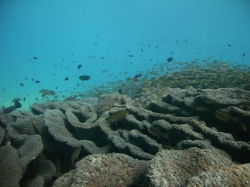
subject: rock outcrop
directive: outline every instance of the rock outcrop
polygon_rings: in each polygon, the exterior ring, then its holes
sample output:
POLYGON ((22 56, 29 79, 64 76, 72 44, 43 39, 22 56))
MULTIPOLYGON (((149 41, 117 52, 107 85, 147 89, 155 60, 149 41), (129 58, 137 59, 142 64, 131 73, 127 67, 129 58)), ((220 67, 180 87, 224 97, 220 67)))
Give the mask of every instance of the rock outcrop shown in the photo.
MULTIPOLYGON (((121 183, 117 183, 118 175, 113 176, 112 182, 107 185, 116 183, 120 185, 139 184, 155 186, 164 184, 183 185, 200 184, 202 177, 198 172, 208 172, 203 175, 211 177, 215 171, 226 177, 230 175, 223 173, 223 168, 228 171, 243 173, 244 171, 248 171, 250 159, 250 95, 248 91, 236 89, 195 89, 191 87, 187 89, 156 89, 149 92, 138 94, 133 98, 115 93, 102 95, 98 98, 88 98, 84 100, 59 102, 59 101, 34 104, 30 107, 33 114, 22 111, 15 111, 9 114, 0 113, 0 138, 1 148, 6 149, 6 146, 10 146, 15 155, 13 163, 18 163, 16 167, 22 170, 16 178, 21 186, 38 184, 47 186, 51 185, 56 178, 63 176, 66 180, 56 182, 55 185, 76 185, 82 169, 81 163, 85 168, 84 172, 90 172, 91 168, 87 167, 91 159, 98 160, 98 166, 103 167, 105 172, 109 169, 103 166, 102 159, 111 162, 109 157, 114 159, 118 168, 132 163, 139 167, 137 163, 150 163, 146 181, 131 179, 137 176, 132 173, 139 170, 133 168, 130 175, 121 183), (197 155, 201 155, 206 162, 211 162, 211 167, 206 168, 200 165, 195 165, 191 159, 195 158, 202 162, 197 155), (153 168, 162 168, 166 164, 170 172, 179 167, 178 174, 153 170, 153 168), (223 166, 213 166, 215 161, 211 157, 218 158, 223 166), (161 172, 162 177, 159 183, 152 177, 161 172), (183 158, 181 163, 170 165, 175 159, 183 158), (166 157, 165 162, 156 160, 161 157, 166 157), (119 160, 117 155, 107 153, 117 153, 124 160, 119 160), (186 173, 190 168, 194 169, 191 173, 186 173), (242 165, 232 164, 232 160, 242 165), (80 150, 76 155, 75 150, 80 150)), ((84 185, 90 185, 92 175, 83 177, 89 182, 78 182, 84 185)), ((99 170, 99 179, 103 176, 99 170)), ((119 170, 117 174, 122 175, 119 170)), ((247 178, 248 174, 243 176, 247 178)))

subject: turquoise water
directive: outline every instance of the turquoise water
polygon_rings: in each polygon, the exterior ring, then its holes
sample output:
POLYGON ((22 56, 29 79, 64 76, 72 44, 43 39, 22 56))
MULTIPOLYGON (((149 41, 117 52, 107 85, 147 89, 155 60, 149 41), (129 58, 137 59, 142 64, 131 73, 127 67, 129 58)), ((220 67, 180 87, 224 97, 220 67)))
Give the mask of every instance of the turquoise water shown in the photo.
POLYGON ((110 0, 106 1, 102 0, 54 1, 24 0, 20 1, 16 0, 0 0, 0 61, 1 65, 0 72, 1 77, 0 88, 0 105, 8 106, 13 104, 12 100, 17 97, 21 98, 22 109, 28 109, 28 106, 35 102, 42 102, 42 95, 38 90, 47 89, 57 92, 59 99, 63 99, 61 95, 71 96, 76 93, 85 95, 100 86, 110 86, 107 82, 115 82, 119 80, 124 80, 128 77, 132 78, 141 71, 143 76, 152 70, 155 64, 166 63, 169 57, 173 57, 173 61, 168 64, 173 67, 177 62, 190 62, 195 59, 203 60, 209 58, 234 64, 237 63, 250 65, 250 0, 181 0, 177 1, 169 0, 130 0, 126 1, 110 0), (78 80, 80 75, 88 75, 92 78, 87 81, 78 80), (81 68, 77 69, 78 64, 82 64, 81 68), (34 83, 37 79, 41 83, 34 83), (66 76, 69 80, 65 81, 66 76))

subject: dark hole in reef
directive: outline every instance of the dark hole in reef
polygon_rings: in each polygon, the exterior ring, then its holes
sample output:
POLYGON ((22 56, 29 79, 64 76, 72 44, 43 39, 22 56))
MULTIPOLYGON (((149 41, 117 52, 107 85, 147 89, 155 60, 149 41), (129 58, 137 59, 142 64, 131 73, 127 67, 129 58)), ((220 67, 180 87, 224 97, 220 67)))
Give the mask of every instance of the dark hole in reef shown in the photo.
POLYGON ((142 116, 138 115, 137 112, 129 111, 130 114, 134 115, 135 118, 139 121, 147 120, 142 116))
POLYGON ((73 112, 74 115, 78 118, 79 122, 84 123, 87 119, 80 113, 73 112))
POLYGON ((37 163, 36 159, 34 160, 33 160, 28 164, 27 169, 25 173, 19 183, 21 187, 22 186, 26 186, 29 182, 30 180, 35 178, 38 175, 36 171, 36 161, 37 163))
POLYGON ((119 129, 130 130, 134 129, 138 129, 136 125, 135 127, 132 123, 130 123, 125 119, 121 119, 120 121, 114 122, 110 122, 110 126, 111 130, 115 131, 119 129))

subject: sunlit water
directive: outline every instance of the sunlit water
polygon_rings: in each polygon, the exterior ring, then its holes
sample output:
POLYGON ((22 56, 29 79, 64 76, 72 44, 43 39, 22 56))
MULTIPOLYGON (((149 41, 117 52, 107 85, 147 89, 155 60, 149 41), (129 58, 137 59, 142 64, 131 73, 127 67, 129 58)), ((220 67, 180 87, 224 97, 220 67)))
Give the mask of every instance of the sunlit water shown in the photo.
POLYGON ((151 71, 155 64, 166 63, 169 57, 173 57, 173 61, 168 64, 173 67, 177 62, 190 62, 197 58, 201 62, 208 58, 227 62, 233 64, 237 63, 250 65, 250 0, 219 0, 205 1, 199 0, 185 1, 161 0, 97 1, 47 1, 15 0, 11 1, 1 0, 0 5, 0 61, 1 65, 0 72, 1 77, 0 88, 0 105, 11 106, 14 98, 21 98, 22 109, 28 110, 28 106, 35 102, 42 102, 42 95, 38 90, 47 89, 57 92, 59 99, 63 100, 62 95, 66 97, 79 93, 85 95, 98 86, 108 86, 107 82, 115 82, 119 80, 124 80, 128 77, 133 77, 140 72, 145 76, 146 71, 151 71), (81 75, 88 75, 92 78, 87 81, 82 81, 77 77, 81 75), (34 83, 37 79, 41 83, 34 83), (81 69, 76 68, 81 64, 81 69), (65 80, 67 76, 69 80, 65 80))

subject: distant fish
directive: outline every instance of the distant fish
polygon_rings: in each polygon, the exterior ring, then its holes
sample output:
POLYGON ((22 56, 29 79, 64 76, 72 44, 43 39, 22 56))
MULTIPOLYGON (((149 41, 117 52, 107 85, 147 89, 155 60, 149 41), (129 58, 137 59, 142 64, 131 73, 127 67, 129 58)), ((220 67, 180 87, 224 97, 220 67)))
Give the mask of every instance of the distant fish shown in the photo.
POLYGON ((78 64, 77 69, 79 69, 83 66, 81 65, 79 65, 78 64))
POLYGON ((136 74, 134 78, 138 78, 142 76, 142 74, 136 74))
POLYGON ((166 60, 169 62, 171 62, 173 59, 174 58, 170 57, 166 60))
POLYGON ((231 47, 231 44, 228 44, 229 47, 231 47))
POLYGON ((143 52, 143 49, 140 50, 143 52))
POLYGON ((17 99, 15 102, 15 105, 11 106, 7 108, 6 109, 3 105, 3 109, 4 113, 8 114, 9 113, 13 111, 18 108, 21 108, 22 106, 17 99))
POLYGON ((106 71, 107 70, 102 70, 102 73, 105 73, 106 71))
POLYGON ((38 80, 36 80, 35 83, 40 83, 40 81, 38 80))
POLYGON ((83 75, 79 76, 79 79, 83 81, 91 79, 90 78, 90 76, 86 75, 83 75))
POLYGON ((24 84, 22 83, 19 84, 22 86, 24 86, 24 84))
POLYGON ((4 87, 3 92, 5 92, 5 88, 4 87))
POLYGON ((100 58, 103 60, 106 58, 102 57, 100 58))
POLYGON ((27 59, 26 62, 31 62, 31 59, 27 59))
POLYGON ((120 95, 122 93, 122 89, 120 89, 118 91, 120 95))
POLYGON ((34 81, 34 78, 30 79, 33 81, 34 81))
POLYGON ((33 59, 37 60, 38 58, 37 57, 33 57, 33 59))
POLYGON ((128 55, 129 57, 133 57, 133 55, 128 55))
POLYGON ((65 81, 68 81, 70 79, 67 77, 66 76, 65 81))
POLYGON ((25 103, 25 96, 23 99, 25 103))
POLYGON ((242 57, 246 56, 245 55, 245 53, 243 53, 242 57))

